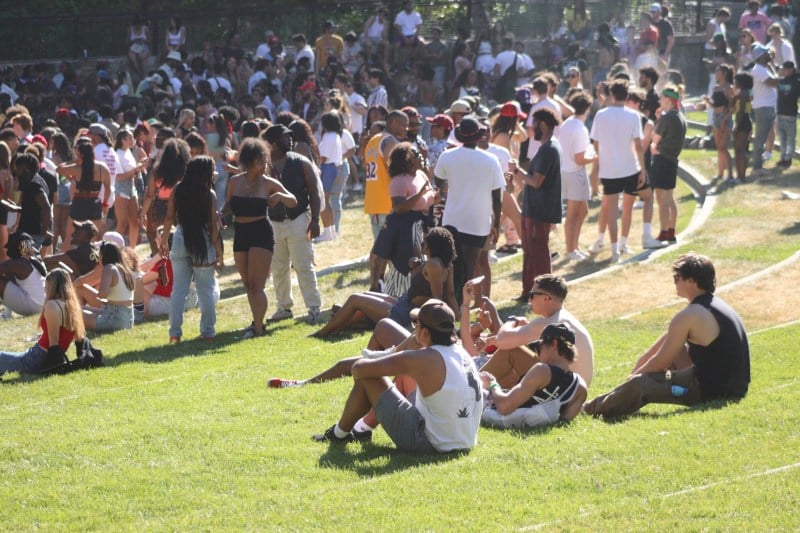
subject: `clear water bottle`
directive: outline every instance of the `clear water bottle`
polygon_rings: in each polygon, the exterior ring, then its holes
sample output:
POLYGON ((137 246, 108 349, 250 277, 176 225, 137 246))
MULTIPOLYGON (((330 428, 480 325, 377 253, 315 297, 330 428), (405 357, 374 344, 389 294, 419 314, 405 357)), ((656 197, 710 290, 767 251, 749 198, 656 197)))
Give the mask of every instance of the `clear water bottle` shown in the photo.
POLYGON ((688 393, 688 389, 684 387, 677 385, 672 385, 671 390, 673 396, 676 397, 680 397, 684 396, 688 393))

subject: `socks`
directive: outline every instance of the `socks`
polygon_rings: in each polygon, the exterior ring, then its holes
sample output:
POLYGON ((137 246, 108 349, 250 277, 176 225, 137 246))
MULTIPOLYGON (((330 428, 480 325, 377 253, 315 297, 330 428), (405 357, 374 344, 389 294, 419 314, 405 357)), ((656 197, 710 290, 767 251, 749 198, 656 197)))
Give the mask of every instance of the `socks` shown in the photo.
POLYGON ((361 432, 374 430, 375 429, 365 422, 364 418, 362 416, 362 418, 358 420, 354 426, 353 430, 361 432))
POLYGON ((604 241, 604 239, 605 233, 602 233, 598 235, 596 242, 601 243, 605 242, 604 241))
POLYGON ((623 248, 626 246, 627 242, 627 237, 623 236, 622 235, 619 239, 619 248, 623 248))
POLYGON ((652 233, 652 224, 650 223, 643 223, 643 236, 646 237, 651 237, 652 233))
POLYGON ((140 303, 138 304, 134 304, 134 310, 144 312, 144 303, 140 303))
POLYGON ((614 242, 615 243, 611 243, 611 247, 612 255, 614 255, 618 254, 618 243, 614 242))
POLYGON ((345 431, 340 428, 338 422, 334 427, 334 433, 337 438, 342 439, 348 436, 351 433, 345 431))

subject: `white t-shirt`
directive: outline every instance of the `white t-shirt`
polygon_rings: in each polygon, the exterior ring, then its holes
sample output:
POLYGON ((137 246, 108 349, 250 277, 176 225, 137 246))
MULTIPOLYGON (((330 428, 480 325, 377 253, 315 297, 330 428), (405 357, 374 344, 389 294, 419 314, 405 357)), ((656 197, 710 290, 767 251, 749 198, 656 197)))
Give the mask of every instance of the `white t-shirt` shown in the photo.
POLYGON ((585 153, 591 144, 588 132, 583 122, 573 116, 569 118, 560 125, 557 138, 561 147, 561 171, 565 173, 568 172, 576 172, 584 167, 575 163, 575 155, 581 153, 585 153))
POLYGON ((270 46, 266 43, 261 43, 257 48, 255 54, 256 58, 264 58, 271 57, 270 52, 270 46))
POLYGON ((211 88, 214 93, 220 88, 225 89, 229 94, 233 94, 233 89, 230 81, 225 78, 221 76, 215 76, 211 75, 207 80, 211 88))
POLYGON ((642 139, 642 128, 640 115, 634 111, 623 106, 613 105, 597 111, 593 122, 590 137, 593 141, 597 141, 599 146, 598 154, 599 158, 599 177, 603 179, 620 179, 639 173, 641 169, 634 144, 634 139, 642 139))
MULTIPOLYGON (((499 75, 503 75, 509 67, 510 67, 514 64, 515 58, 519 55, 513 50, 504 50, 497 54, 495 61, 496 65, 499 65, 499 75)), ((517 59, 517 69, 519 69, 521 65, 519 59, 517 59)))
POLYGON ((267 79, 267 74, 263 71, 259 70, 254 72, 250 77, 248 81, 248 94, 252 94, 253 88, 262 80, 267 79))
POLYGON ((776 108, 777 104, 777 99, 778 93, 776 87, 769 87, 765 85, 764 81, 775 77, 763 65, 756 63, 752 69, 751 74, 753 78, 753 92, 752 109, 770 107, 776 108))
MULTIPOLYGON (((116 175, 120 167, 119 159, 115 151, 105 143, 94 146, 95 161, 104 162, 108 168, 109 172, 109 178, 111 189, 109 200, 109 206, 114 205, 115 195, 115 185, 116 175)), ((104 197, 104 191, 105 185, 102 185, 100 191, 100 195, 101 201, 104 197)))
MULTIPOLYGON (((496 156, 500 164, 501 169, 503 172, 507 172, 509 168, 509 164, 512 158, 510 151, 506 148, 499 145, 493 144, 489 144, 486 151, 496 156)), ((505 181, 502 188, 505 191, 505 181)))
POLYGON ((413 10, 411 14, 409 14, 404 11, 400 11, 395 17, 394 24, 400 26, 402 34, 405 37, 414 36, 417 32, 417 27, 422 24, 422 19, 419 13, 413 10))
POLYGON ((360 104, 366 106, 366 101, 362 95, 354 91, 353 93, 349 95, 349 103, 351 111, 351 131, 355 134, 360 134, 363 130, 365 115, 360 114, 355 111, 356 104, 360 104))
MULTIPOLYGON (((518 56, 517 69, 523 69, 524 72, 529 72, 535 69, 535 65, 533 60, 528 54, 524 53, 520 53, 518 56)), ((517 78, 517 85, 522 86, 529 82, 529 76, 525 75, 517 78)))
MULTIPOLYGON (((532 127, 533 121, 533 113, 540 108, 548 108, 554 112, 560 121, 562 117, 560 107, 555 101, 549 98, 544 98, 533 106, 530 111, 526 123, 526 127, 532 127)), ((529 140, 527 158, 532 161, 542 143, 536 140, 532 136, 529 140)), ((557 138, 559 129, 558 125, 553 134, 557 138)))
POLYGON ((475 67, 476 71, 486 74, 492 73, 495 67, 496 61, 495 57, 490 54, 483 54, 478 56, 475 62, 475 67))
POLYGON ((355 139, 348 129, 344 129, 341 136, 342 152, 342 157, 344 160, 344 155, 350 150, 356 147, 355 139))
POLYGON ((484 236, 490 234, 493 213, 491 192, 496 189, 502 189, 505 183, 498 158, 487 151, 463 147, 458 147, 444 152, 440 155, 435 168, 435 176, 448 182, 448 194, 441 225, 452 225, 461 232, 478 236, 484 236))
POLYGON ((342 164, 342 157, 343 153, 342 144, 342 138, 336 132, 327 132, 322 135, 322 137, 318 147, 319 149, 320 157, 326 158, 325 164, 330 163, 338 166, 342 164))
POLYGON ((306 57, 309 59, 310 64, 309 71, 314 73, 315 59, 314 50, 307 44, 303 48, 297 51, 295 55, 295 64, 297 64, 301 58, 306 57))

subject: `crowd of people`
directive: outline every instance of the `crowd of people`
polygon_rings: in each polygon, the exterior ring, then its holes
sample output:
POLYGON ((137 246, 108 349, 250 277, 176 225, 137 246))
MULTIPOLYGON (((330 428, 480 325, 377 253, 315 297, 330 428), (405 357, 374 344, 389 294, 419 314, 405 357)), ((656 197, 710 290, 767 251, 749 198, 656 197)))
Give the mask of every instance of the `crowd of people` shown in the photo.
MULTIPOLYGON (((584 262, 603 252, 608 231, 612 265, 631 253, 630 230, 636 200, 642 202, 642 248, 662 248, 677 242, 675 189, 680 154, 686 142, 684 79, 670 64, 675 39, 667 7, 655 2, 640 17, 640 33, 617 18, 593 26, 582 1, 569 5, 552 35, 552 57, 537 67, 524 42, 497 26, 473 36, 467 31, 445 41, 439 27, 422 36, 423 19, 409 0, 391 22, 385 8, 378 8, 361 29, 338 36, 336 23, 326 20, 316 41, 293 34, 291 49, 270 29, 253 53, 245 50, 236 32, 223 44, 192 54, 186 28, 173 16, 162 57, 150 57, 148 25, 138 17, 128 29, 130 71, 112 76, 104 62, 86 80, 64 63, 52 78, 44 65, 0 71, 0 196, 0 291, 7 314, 42 315, 43 332, 56 322, 54 305, 69 309, 60 322, 78 337, 88 330, 121 330, 152 317, 169 316, 169 343, 181 343, 184 309, 200 305, 200 338, 213 342, 219 289, 215 270, 223 267, 225 231, 232 232, 233 256, 253 319, 242 331, 246 338, 264 335, 266 321, 293 318, 291 270, 295 270, 310 324, 323 322, 313 247, 339 238, 343 196, 362 193, 372 235, 369 291, 350 295, 316 334, 322 338, 365 323, 376 326, 363 358, 344 361, 308 382, 352 374, 356 383, 340 422, 319 438, 325 440, 366 439, 379 420, 399 446, 415 451, 463 449, 473 446, 478 423, 519 427, 572 419, 581 411, 592 376, 593 349, 588 331, 562 307, 567 291, 563 279, 554 276, 550 235, 563 221, 566 261, 584 262), (524 255, 519 301, 530 302, 541 320, 500 319, 490 299, 494 250, 524 255), (579 246, 590 199, 602 194, 597 237, 585 251, 579 246), (277 305, 269 320, 266 281, 272 275, 277 305), (474 299, 480 324, 470 328, 469 305, 474 299), (74 284, 47 285, 56 271, 74 284), (150 257, 139 260, 135 247, 146 242, 150 257), (406 395, 420 388, 411 410, 406 395), (394 387, 384 377, 402 375, 394 387), (659 228, 652 226, 656 206, 659 228)), ((707 99, 693 108, 707 108, 722 179, 738 184, 765 173, 775 136, 782 146, 778 167, 789 168, 794 151, 799 80, 789 39, 794 21, 781 1, 762 14, 760 2, 752 0, 740 21, 738 54, 728 49, 728 8, 719 8, 706 33, 706 63, 711 74, 707 99), (752 130, 751 173, 747 175, 747 154, 752 130)), ((689 404, 716 397, 743 397, 749 377, 746 337, 734 312, 714 296, 713 267, 707 257, 684 255, 674 267, 677 292, 691 302, 634 368, 635 379, 586 405, 587 413, 612 416, 658 400, 689 404), (722 375, 734 352, 736 373, 722 375)), ((35 369, 56 336, 53 331, 24 355, 3 355, 9 369, 35 369)), ((276 378, 274 386, 305 384, 276 378)))

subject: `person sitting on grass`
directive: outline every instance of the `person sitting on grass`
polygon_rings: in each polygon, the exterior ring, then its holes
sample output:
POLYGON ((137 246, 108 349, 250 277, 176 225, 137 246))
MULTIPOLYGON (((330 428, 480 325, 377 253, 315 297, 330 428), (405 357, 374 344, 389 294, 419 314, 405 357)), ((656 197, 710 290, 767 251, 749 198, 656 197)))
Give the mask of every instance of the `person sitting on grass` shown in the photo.
POLYGON ((750 377, 750 355, 748 339, 740 317, 726 302, 714 295, 716 281, 714 265, 708 257, 692 252, 679 256, 672 267, 676 293, 690 303, 671 320, 667 331, 640 357, 627 381, 610 391, 585 404, 583 409, 586 414, 611 418, 632 414, 648 403, 670 403, 688 406, 719 399, 741 399, 747 394, 750 377))
POLYGON ((93 271, 97 265, 99 255, 96 246, 92 243, 98 234, 98 229, 91 220, 81 221, 72 220, 73 229, 71 239, 71 246, 67 251, 45 257, 44 263, 48 270, 52 270, 61 264, 65 265, 71 269, 74 277, 82 276, 93 271))
POLYGON ((38 250, 32 237, 24 232, 18 232, 9 236, 6 246, 8 259, 0 263, 0 295, 7 312, 13 312, 25 316, 29 316, 40 312, 45 301, 45 282, 46 270, 44 265, 38 256, 38 250))
MULTIPOLYGON (((504 388, 511 388, 538 360, 528 351, 510 351, 515 348, 522 347, 540 338, 547 324, 566 323, 575 334, 577 351, 575 358, 569 363, 570 370, 581 376, 588 387, 592 380, 594 364, 594 349, 590 333, 577 318, 564 308, 564 302, 567 296, 568 288, 563 277, 551 274, 543 274, 535 278, 532 290, 529 295, 529 303, 534 314, 540 316, 530 321, 521 317, 510 317, 500 328, 494 340, 498 350, 482 369, 493 374, 504 388)), ((496 314, 496 310, 491 306, 490 311, 496 314)), ((500 321, 499 315, 494 320, 500 321)))
POLYGON ((8 372, 38 373, 46 370, 51 362, 62 363, 66 352, 73 340, 83 340, 85 331, 81 309, 70 276, 65 270, 57 268, 48 274, 45 280, 45 298, 39 321, 42 333, 37 342, 25 352, 20 353, 0 352, 0 376, 8 372))
POLYGON ((87 330, 102 330, 113 331, 132 328, 134 322, 133 309, 134 275, 127 258, 123 253, 119 245, 113 242, 108 241, 102 243, 99 250, 102 267, 101 279, 99 289, 96 290, 82 282, 83 277, 76 280, 77 292, 88 305, 84 307, 84 322, 87 330))
POLYGON ((313 335, 317 337, 327 337, 348 328, 355 327, 363 323, 365 319, 374 322, 390 317, 405 327, 411 326, 409 314, 412 308, 420 306, 431 298, 442 298, 452 307, 455 303, 453 283, 453 264, 456 254, 452 234, 444 228, 434 227, 426 234, 423 244, 423 251, 428 257, 427 261, 419 261, 411 275, 410 289, 399 299, 385 294, 374 292, 357 293, 350 295, 343 306, 334 312, 331 321, 313 335))
POLYGON ((441 300, 431 299, 421 306, 417 315, 416 336, 423 349, 404 351, 376 359, 361 359, 352 365, 354 384, 338 423, 313 439, 320 442, 344 443, 363 438, 362 434, 353 432, 354 424, 374 406, 377 418, 399 450, 414 453, 446 452, 471 449, 476 445, 479 422, 483 407, 483 398, 478 374, 470 356, 455 341, 455 316, 453 310, 441 300), (408 375, 418 386, 412 399, 403 396, 386 376, 408 375))
POLYGON ((503 429, 536 427, 571 420, 578 415, 587 396, 587 388, 581 376, 568 369, 576 356, 576 335, 566 324, 557 323, 546 326, 542 332, 540 339, 531 344, 531 348, 537 353, 539 361, 526 372, 518 383, 508 390, 501 388, 494 375, 486 371, 480 372, 484 387, 488 390, 490 405, 484 410, 481 421, 484 425, 503 429))

